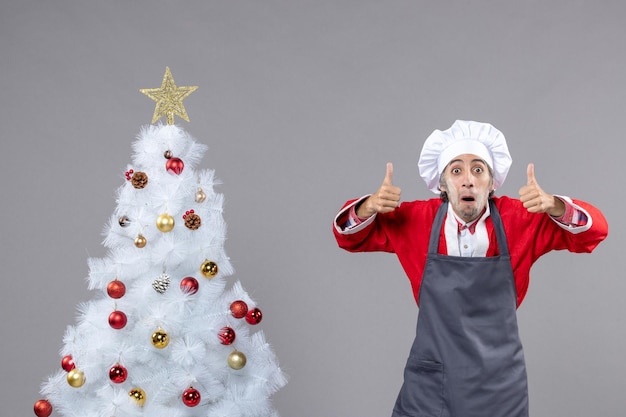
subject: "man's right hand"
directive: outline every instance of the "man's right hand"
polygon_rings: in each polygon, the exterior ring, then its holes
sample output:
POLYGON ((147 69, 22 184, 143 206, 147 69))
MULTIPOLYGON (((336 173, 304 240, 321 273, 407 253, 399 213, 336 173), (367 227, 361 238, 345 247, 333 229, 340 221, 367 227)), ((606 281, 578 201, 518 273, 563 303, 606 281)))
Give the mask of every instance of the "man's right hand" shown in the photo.
POLYGON ((392 184, 393 167, 393 163, 387 163, 386 170, 386 174, 382 184, 379 189, 360 204, 355 213, 361 218, 367 218, 377 213, 386 213, 394 211, 400 204, 401 192, 400 188, 392 184))

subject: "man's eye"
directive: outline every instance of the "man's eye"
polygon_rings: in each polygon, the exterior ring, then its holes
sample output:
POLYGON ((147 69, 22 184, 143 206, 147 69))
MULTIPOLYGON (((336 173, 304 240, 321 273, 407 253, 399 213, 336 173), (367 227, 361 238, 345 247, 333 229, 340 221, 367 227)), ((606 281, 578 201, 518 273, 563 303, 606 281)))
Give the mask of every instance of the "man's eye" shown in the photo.
POLYGON ((482 173, 483 171, 484 170, 480 167, 475 167, 474 170, 475 173, 482 173))
POLYGON ((460 169, 458 168, 453 168, 451 172, 454 174, 456 174, 460 173, 460 169))

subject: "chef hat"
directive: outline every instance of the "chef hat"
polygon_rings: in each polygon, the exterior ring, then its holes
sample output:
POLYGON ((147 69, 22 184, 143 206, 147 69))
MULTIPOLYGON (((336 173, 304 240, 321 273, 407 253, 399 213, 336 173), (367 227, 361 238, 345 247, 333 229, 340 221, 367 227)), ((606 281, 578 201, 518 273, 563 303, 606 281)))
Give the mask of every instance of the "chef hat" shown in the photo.
POLYGON ((478 156, 486 162, 493 172, 494 188, 499 188, 503 183, 511 166, 512 160, 503 134, 490 124, 471 121, 456 120, 450 128, 444 131, 436 130, 427 138, 423 146, 418 163, 420 174, 426 183, 429 189, 435 193, 440 193, 439 186, 440 175, 451 160, 462 154, 473 154, 478 156))

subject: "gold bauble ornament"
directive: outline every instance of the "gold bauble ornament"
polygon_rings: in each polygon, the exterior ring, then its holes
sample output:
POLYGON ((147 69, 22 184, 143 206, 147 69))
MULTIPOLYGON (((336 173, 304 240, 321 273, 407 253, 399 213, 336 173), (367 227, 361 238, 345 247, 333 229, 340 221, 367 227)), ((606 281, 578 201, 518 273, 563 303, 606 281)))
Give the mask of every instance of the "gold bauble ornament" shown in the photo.
POLYGON ((146 396, 145 391, 140 388, 134 388, 129 391, 129 396, 136 402, 138 406, 143 407, 144 404, 146 400, 146 396))
POLYGON ((205 260, 202 264, 200 268, 200 272, 207 278, 211 279, 217 275, 218 271, 218 266, 215 262, 207 260, 205 260))
POLYGON ((246 364, 247 359, 245 355, 241 352, 234 350, 228 357, 228 364, 231 368, 235 370, 239 370, 243 368, 246 364))
POLYGON ((68 372, 67 377, 67 381, 69 385, 75 388, 79 388, 80 387, 84 384, 86 379, 83 372, 80 370, 75 368, 68 372))
POLYGON ((158 216, 156 221, 156 225, 159 230, 164 233, 169 232, 174 228, 175 223, 174 218, 170 215, 166 213, 165 213, 158 216))
POLYGON ((146 246, 147 242, 146 238, 141 234, 140 234, 135 238, 134 243, 137 248, 142 248, 146 246))
POLYGON ((206 194, 203 192, 202 188, 198 188, 198 189, 195 195, 195 201, 199 203, 200 203, 204 202, 206 198, 206 194))
POLYGON ((160 349, 162 349, 166 347, 169 343, 169 337, 168 333, 164 331, 165 330, 159 328, 159 329, 152 334, 152 338, 151 339, 153 344, 155 348, 160 349))

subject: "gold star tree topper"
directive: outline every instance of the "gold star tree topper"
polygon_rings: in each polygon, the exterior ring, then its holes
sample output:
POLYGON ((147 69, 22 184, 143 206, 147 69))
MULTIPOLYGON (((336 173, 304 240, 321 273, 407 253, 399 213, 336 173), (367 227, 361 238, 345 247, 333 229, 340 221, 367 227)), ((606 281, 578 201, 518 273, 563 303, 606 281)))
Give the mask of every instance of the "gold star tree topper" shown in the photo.
POLYGON ((188 122, 190 121, 182 101, 198 88, 198 86, 193 86, 177 87, 175 83, 169 67, 166 67, 165 74, 160 88, 144 89, 140 89, 140 92, 146 95, 156 102, 156 106, 151 123, 158 121, 161 117, 166 116, 166 122, 169 126, 174 124, 174 116, 176 115, 188 122))

